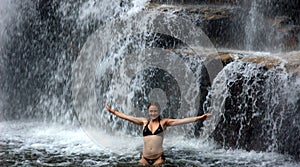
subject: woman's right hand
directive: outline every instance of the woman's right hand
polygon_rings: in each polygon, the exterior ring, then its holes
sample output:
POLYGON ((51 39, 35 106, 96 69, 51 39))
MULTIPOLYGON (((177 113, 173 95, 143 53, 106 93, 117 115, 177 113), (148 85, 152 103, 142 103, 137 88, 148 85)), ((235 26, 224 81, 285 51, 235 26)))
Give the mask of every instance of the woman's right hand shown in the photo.
POLYGON ((116 110, 111 109, 111 108, 107 102, 106 103, 106 109, 111 113, 115 114, 116 110))

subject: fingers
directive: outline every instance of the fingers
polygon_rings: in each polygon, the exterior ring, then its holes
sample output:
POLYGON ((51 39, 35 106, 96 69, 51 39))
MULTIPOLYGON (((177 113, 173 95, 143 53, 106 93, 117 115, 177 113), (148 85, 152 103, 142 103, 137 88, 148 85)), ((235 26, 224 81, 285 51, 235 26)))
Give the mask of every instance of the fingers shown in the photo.
POLYGON ((111 109, 108 103, 106 101, 106 108, 110 113, 111 111, 111 109))
POLYGON ((205 120, 208 118, 212 117, 212 114, 209 114, 207 113, 202 115, 202 119, 205 120))
POLYGON ((115 114, 115 110, 112 110, 108 103, 106 101, 106 109, 110 112, 114 114, 115 114))
POLYGON ((208 113, 204 115, 208 116, 206 117, 212 117, 213 115, 208 113))

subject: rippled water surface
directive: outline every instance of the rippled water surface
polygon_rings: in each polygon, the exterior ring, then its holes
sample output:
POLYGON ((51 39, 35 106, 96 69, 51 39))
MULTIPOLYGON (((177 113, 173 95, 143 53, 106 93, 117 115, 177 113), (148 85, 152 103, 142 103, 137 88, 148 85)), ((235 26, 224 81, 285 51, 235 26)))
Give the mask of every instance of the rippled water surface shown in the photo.
MULTIPOLYGON (((80 127, 75 126, 57 125, 52 125, 35 122, 0 122, 0 129, 1 134, 0 139, 0 162, 1 166, 143 166, 138 163, 140 157, 140 153, 142 149, 142 142, 136 142, 136 140, 142 141, 142 137, 132 137, 133 139, 124 138, 120 136, 112 136, 107 135, 103 132, 98 132, 103 134, 103 146, 98 145, 93 142, 80 127), (111 149, 104 144, 106 140, 115 143, 116 148, 119 144, 122 150, 117 150, 111 149), (124 149, 124 142, 128 144, 129 148, 124 149), (117 141, 122 141, 121 144, 117 141)), ((199 139, 184 139, 182 136, 170 139, 166 139, 164 144, 167 163, 162 166, 166 166, 228 166, 288 166, 292 167, 300 165, 299 163, 295 163, 291 158, 280 154, 260 152, 249 152, 242 150, 226 150, 216 147, 214 143, 204 142, 199 139), (175 140, 177 144, 172 144, 175 140)))

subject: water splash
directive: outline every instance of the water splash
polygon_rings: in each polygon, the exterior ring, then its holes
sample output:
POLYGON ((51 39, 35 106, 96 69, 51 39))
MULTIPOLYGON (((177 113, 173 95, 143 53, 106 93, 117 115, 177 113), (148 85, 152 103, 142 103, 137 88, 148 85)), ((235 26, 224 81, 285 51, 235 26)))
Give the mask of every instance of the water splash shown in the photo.
POLYGON ((251 51, 269 51, 274 53, 279 52, 294 50, 299 50, 299 19, 297 11, 299 1, 293 1, 289 3, 271 0, 265 1, 258 0, 250 1, 249 14, 244 18, 246 19, 245 32, 245 49, 251 51))
POLYGON ((215 117, 211 121, 206 127, 206 132, 211 134, 216 141, 226 148, 241 148, 249 150, 257 150, 283 152, 290 152, 290 154, 298 155, 298 151, 288 146, 287 141, 294 143, 294 147, 300 147, 297 136, 299 127, 297 122, 299 107, 299 96, 297 77, 293 77, 286 71, 284 62, 275 67, 268 69, 262 65, 236 60, 225 67, 216 78, 209 93, 206 103, 207 108, 207 112, 214 113, 215 117), (292 115, 297 118, 291 118, 292 115))
MULTIPOLYGON (((167 99, 167 107, 163 112, 163 116, 176 118, 192 116, 201 114, 201 108, 199 105, 201 84, 204 67, 207 67, 207 79, 212 80, 217 71, 221 69, 221 62, 207 56, 210 55, 217 55, 216 51, 210 41, 200 28, 193 26, 192 22, 188 18, 182 17, 167 13, 149 12, 141 12, 135 15, 126 15, 107 23, 88 38, 76 62, 73 67, 73 91, 74 105, 77 117, 82 126, 86 128, 89 135, 101 145, 101 140, 94 131, 104 130, 109 133, 128 134, 138 136, 140 133, 140 128, 113 116, 107 112, 104 106, 105 102, 109 100, 113 107, 129 115, 146 117, 145 107, 149 101, 149 95, 152 89, 160 89, 165 92, 167 99), (180 51, 185 49, 193 53, 190 55, 180 51)), ((191 132, 196 131, 195 126, 187 126, 177 127, 173 132, 176 134, 193 135, 191 132)))
MULTIPOLYGON (((148 1, 135 1, 122 4, 114 1, 98 1, 62 2, 37 5, 30 1, 20 2, 4 0, 0 2, 1 15, 0 24, 1 81, 4 76, 5 84, 1 83, 1 101, 2 108, 12 107, 10 111, 0 111, 5 114, 6 118, 17 119, 25 118, 42 120, 46 122, 55 121, 65 124, 76 123, 77 119, 72 109, 70 88, 71 64, 76 58, 88 36, 101 26, 108 26, 115 17, 126 20, 143 10, 148 1), (15 45, 21 50, 15 50, 15 45), (27 34, 32 35, 22 37, 27 34)), ((294 142, 297 137, 297 133, 286 133, 294 130, 299 133, 298 115, 292 112, 299 111, 298 98, 299 80, 287 77, 284 75, 278 76, 279 80, 274 81, 272 77, 266 79, 268 92, 263 96, 258 96, 270 103, 268 112, 265 116, 266 126, 263 134, 269 136, 269 151, 278 150, 284 153, 297 147, 293 148, 287 144, 294 142), (282 133, 278 128, 287 126, 293 125, 293 130, 282 133), (295 88, 290 90, 277 87, 281 85, 295 88), (278 95, 276 91, 284 91, 278 95), (281 139, 285 142, 277 144, 281 139), (282 95, 289 97, 282 99, 282 95), (281 100, 288 103, 282 104, 281 100), (269 97, 274 95, 274 99, 269 97), (290 111, 286 116, 286 111, 290 111)), ((224 108, 220 107, 226 105, 226 96, 230 93, 226 88, 227 84, 224 80, 234 83, 237 76, 219 76, 232 71, 246 78, 251 75, 260 77, 253 65, 245 67, 238 62, 227 67, 219 74, 214 82, 210 93, 211 99, 217 99, 221 101, 211 100, 211 112, 220 111, 225 112, 224 108)), ((87 105, 96 106, 94 109, 87 106, 86 111, 98 111, 94 113, 84 114, 84 109, 80 116, 87 116, 79 121, 85 120, 84 124, 101 127, 111 127, 111 132, 120 129, 116 135, 123 135, 127 132, 122 129, 135 129, 123 122, 110 117, 107 112, 97 110, 105 107, 89 101, 85 104, 81 102, 81 106, 87 105), (98 116, 89 123, 89 116, 98 116), (116 123, 111 126, 112 121, 116 123)), ((148 99, 146 91, 136 88, 145 84, 142 79, 131 80, 127 78, 124 73, 120 73, 113 79, 119 83, 112 86, 110 92, 104 95, 100 104, 102 105, 104 101, 119 94, 126 94, 128 101, 122 101, 123 97, 111 102, 120 104, 119 108, 134 112, 128 114, 138 115, 143 113, 134 111, 134 108, 125 109, 134 97, 134 92, 116 92, 122 89, 122 81, 133 81, 127 83, 142 93, 142 99, 148 99), (125 80, 117 80, 119 76, 125 80)), ((118 59, 102 59, 102 63, 93 59, 89 60, 95 69, 105 69, 102 73, 109 74, 115 72, 107 66, 127 61, 121 56, 125 50, 129 52, 130 45, 135 40, 127 38, 123 48, 119 48, 119 43, 110 43, 114 52, 106 54, 118 59)), ((190 56, 188 60, 184 60, 184 64, 191 68, 192 73, 199 77, 201 73, 201 67, 203 60, 190 56)), ((85 80, 98 79, 98 84, 95 80, 91 88, 93 90, 80 98, 90 99, 89 95, 93 95, 95 88, 102 84, 104 88, 110 84, 110 78, 101 83, 100 79, 86 74, 85 80)), ((242 135, 245 128, 243 123, 248 123, 243 114, 237 133, 238 139, 234 144, 241 145, 242 135)), ((216 160, 236 164, 236 161, 242 161, 243 156, 228 162, 226 159, 228 152, 216 150, 220 157, 216 160)), ((216 129, 216 124, 225 114, 214 113, 219 117, 214 117, 207 126, 214 130, 216 129)), ((193 95, 200 93, 197 86, 181 82, 192 87, 185 89, 187 94, 193 95)), ((194 154, 188 154, 195 141, 192 140, 186 140, 191 146, 187 146, 188 150, 184 150, 183 154, 199 160, 194 154)), ((176 129, 175 134, 185 130, 185 134, 195 130, 193 126, 176 129)), ((173 116, 190 116, 201 112, 195 111, 176 114, 173 116)), ((194 47, 194 52, 207 53, 211 53, 202 47, 194 47)), ((249 90, 255 95, 256 90, 246 86, 241 95, 246 95, 249 90)), ((241 104, 235 106, 239 108, 247 108, 246 99, 240 99, 241 104)), ((142 40, 142 45, 136 45, 142 47, 146 45, 165 45, 158 42, 148 44, 142 40)), ((102 35, 98 40, 110 41, 109 35, 102 35)), ((177 56, 184 53, 175 51, 165 55, 172 56, 177 56)), ((172 46, 182 44, 171 37, 172 46)), ((98 46, 88 48, 87 53, 97 50, 98 46)), ((258 110, 254 104, 252 110, 255 118, 258 110)), ((143 64, 138 64, 132 68, 143 69, 143 64)), ((181 97, 194 102, 198 98, 181 97)), ((253 80, 249 79, 244 85, 251 85, 253 80)), ((245 152, 247 160, 253 154, 245 152)), ((174 151, 175 156, 180 155, 182 151, 174 151)), ((145 33, 144 36, 153 38, 152 34, 145 33)), ((260 164, 265 162, 250 162, 250 164, 260 164)), ((173 28, 179 28, 181 24, 175 24, 173 28)), ((239 154, 237 149, 229 152, 239 154)), ((202 149, 202 142, 196 144, 202 149)), ((17 132, 27 131, 26 127, 17 132)), ((190 39, 182 39, 186 44, 190 39)), ((138 133, 138 129, 129 132, 138 133)), ((111 141, 118 139, 115 135, 111 141)), ((276 75, 271 72, 265 75, 276 75)), ((129 138, 138 134, 130 134, 129 138)), ((174 138, 170 143, 178 141, 174 138)), ((198 108, 189 106, 185 108, 198 108)), ((256 99, 253 103, 260 102, 256 99)), ((179 34, 173 33, 173 37, 179 34)), ((123 63, 121 67, 126 69, 123 63)), ((173 144, 167 148, 173 148, 173 144)), ((21 140, 29 138, 26 136, 21 140)), ((166 20, 173 19, 167 17, 166 20)), ((220 71, 216 70, 216 75, 220 71)), ((107 78, 112 77, 107 74, 107 78)), ((143 79, 144 75, 139 75, 143 79)), ((104 89, 98 91, 108 91, 104 89)), ((179 99, 170 99, 175 101, 179 99)), ((255 43, 253 39, 251 43, 255 43)), ((109 131, 109 128, 104 130, 109 131)))
MULTIPOLYGON (((74 126, 63 126, 55 124, 42 124, 39 122, 32 122, 28 123, 17 121, 19 122, 0 122, 0 129, 1 134, 0 139, 0 151, 2 151, 0 155, 0 161, 2 165, 7 166, 17 165, 20 166, 108 166, 142 166, 138 163, 140 156, 140 148, 135 145, 126 149, 121 153, 117 154, 103 147, 94 144, 81 129, 74 129, 74 126), (3 152, 1 149, 6 149, 3 152)), ((174 147, 167 142, 165 154, 168 162, 165 165, 181 167, 184 166, 223 166, 227 167, 234 166, 281 166, 290 167, 299 166, 299 164, 295 163, 288 157, 279 154, 273 153, 258 152, 252 151, 218 149, 214 143, 203 142, 201 139, 191 139, 187 140, 183 138, 174 137, 171 141, 179 143, 174 147)), ((122 137, 109 138, 106 133, 103 138, 129 142, 122 137)), ((114 146, 119 146, 118 141, 114 146)))

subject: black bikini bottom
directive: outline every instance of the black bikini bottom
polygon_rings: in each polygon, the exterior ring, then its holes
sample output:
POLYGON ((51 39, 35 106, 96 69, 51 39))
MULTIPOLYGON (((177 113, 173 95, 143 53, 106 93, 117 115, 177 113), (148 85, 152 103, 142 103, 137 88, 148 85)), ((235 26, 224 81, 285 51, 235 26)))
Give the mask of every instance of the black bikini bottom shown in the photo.
POLYGON ((143 157, 150 165, 153 165, 159 158, 163 158, 161 159, 165 160, 165 157, 163 153, 160 157, 154 159, 150 159, 143 157))

